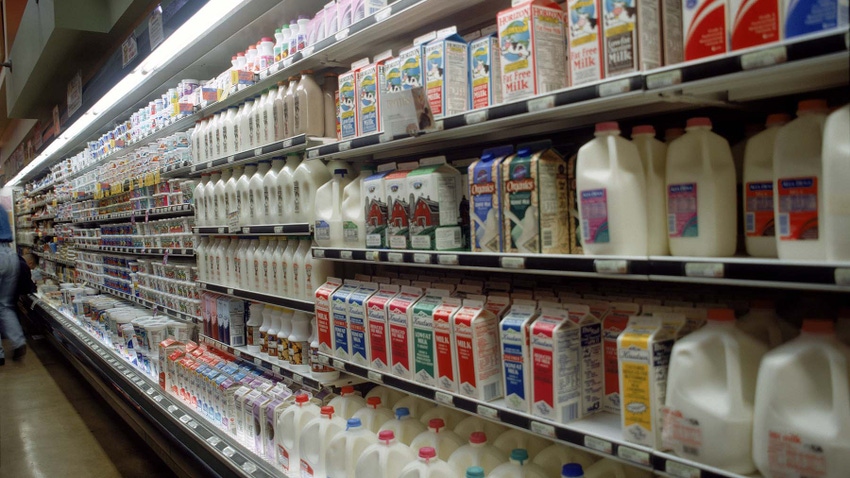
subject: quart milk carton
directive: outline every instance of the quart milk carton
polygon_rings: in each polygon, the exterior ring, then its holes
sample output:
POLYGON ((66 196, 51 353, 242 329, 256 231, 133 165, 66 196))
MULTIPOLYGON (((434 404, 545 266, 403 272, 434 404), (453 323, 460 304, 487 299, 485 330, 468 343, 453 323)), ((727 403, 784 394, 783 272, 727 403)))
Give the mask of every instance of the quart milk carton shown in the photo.
POLYGON ((683 12, 684 52, 684 60, 688 61, 725 53, 728 49, 727 24, 726 18, 728 7, 727 0, 684 0, 683 12))
POLYGON ((356 75, 358 102, 358 113, 359 123, 358 136, 366 135, 379 132, 383 130, 381 122, 383 105, 382 101, 383 95, 386 90, 385 79, 385 62, 392 57, 392 51, 387 51, 375 56, 372 63, 360 67, 356 71, 356 75))
POLYGON ((364 58, 351 65, 352 69, 347 72, 341 73, 338 78, 339 94, 339 121, 342 140, 356 138, 359 134, 359 127, 360 123, 359 114, 359 100, 357 88, 357 70, 361 67, 369 64, 369 58, 364 58))
POLYGON ((663 61, 664 65, 672 65, 681 63, 684 59, 683 21, 682 12, 683 7, 682 0, 661 0, 661 19, 663 46, 662 48, 664 57, 663 61))
POLYGON ((368 301, 378 290, 378 284, 374 282, 361 282, 361 286, 348 297, 348 312, 349 334, 351 344, 350 351, 350 358, 353 363, 363 366, 368 367, 370 363, 369 332, 368 327, 366 310, 366 305, 368 301))
POLYGON ((333 323, 334 356, 344 360, 349 360, 351 345, 349 330, 348 313, 349 309, 348 300, 351 294, 359 288, 361 282, 354 280, 345 280, 344 284, 333 292, 330 299, 331 315, 333 323))
POLYGON ((566 53, 563 12, 558 4, 544 0, 535 0, 519 4, 511 8, 498 13, 497 18, 501 62, 502 90, 504 100, 509 102, 568 87, 568 82, 565 59, 566 53))
POLYGON ((512 145, 484 150, 481 159, 469 165, 468 181, 470 208, 470 247, 473 252, 504 252, 504 235, 502 207, 502 160, 513 152, 512 145))
POLYGON ((370 366, 375 370, 382 372, 390 371, 389 350, 389 313, 388 304, 399 292, 399 286, 395 285, 381 284, 379 291, 372 295, 366 303, 366 311, 368 323, 370 355, 370 366))
POLYGON ((364 208, 366 243, 366 248, 387 248, 386 233, 388 218, 387 197, 384 179, 389 173, 395 169, 395 163, 387 163, 378 166, 376 173, 364 179, 361 186, 361 196, 364 202, 364 208))
POLYGON ((457 298, 447 298, 433 312, 436 359, 436 369, 437 385, 440 389, 456 393, 458 389, 458 376, 453 323, 453 318, 455 314, 462 306, 461 300, 457 298))
POLYGON ((410 206, 409 231, 410 245, 412 249, 431 250, 459 250, 463 247, 459 213, 460 172, 448 165, 444 156, 420 159, 420 167, 407 175, 407 190, 412 202, 410 206))
POLYGON ((580 346, 581 353, 580 374, 581 400, 580 417, 585 417, 601 411, 604 392, 604 376, 602 338, 602 322, 591 314, 589 306, 580 304, 568 304, 563 305, 568 310, 570 319, 580 327, 580 335, 581 339, 580 346))
POLYGON ((624 302, 616 302, 611 304, 611 311, 603 318, 602 329, 604 372, 604 389, 605 397, 603 401, 603 410, 613 413, 621 414, 618 349, 617 340, 620 334, 626 329, 630 317, 640 315, 640 304, 624 302))
POLYGON ((425 87, 423 71, 424 65, 424 45, 436 38, 436 32, 432 31, 414 39, 413 46, 400 50, 398 56, 387 61, 385 70, 387 77, 387 91, 392 92, 407 90, 418 87, 425 87))
POLYGON ((501 57, 498 40, 498 36, 495 31, 470 42, 469 47, 470 109, 478 109, 500 104, 503 99, 501 81, 501 57))
POLYGON ((543 308, 539 318, 531 325, 531 351, 533 386, 532 391, 532 415, 563 423, 578 419, 581 404, 580 355, 580 327, 568 318, 568 310, 556 308, 543 308))
POLYGON ((605 42, 604 59, 606 77, 658 68, 662 63, 662 47, 660 17, 660 0, 602 0, 603 10, 603 29, 605 42))
POLYGON ((410 202, 413 194, 409 189, 406 177, 418 166, 418 162, 406 162, 398 165, 398 169, 387 174, 383 179, 386 198, 388 219, 386 232, 387 236, 386 243, 391 249, 409 249, 410 202))
POLYGON ((319 341, 319 351, 330 355, 334 353, 333 328, 333 322, 331 314, 330 299, 333 292, 343 284, 341 279, 331 277, 321 286, 316 290, 315 310, 318 341, 319 341))
POLYGON ((784 24, 782 29, 784 38, 791 38, 810 33, 832 29, 838 26, 848 26, 848 6, 846 1, 842 0, 809 1, 789 0, 783 0, 782 8, 784 24))
POLYGON ((569 63, 570 81, 571 87, 599 80, 604 77, 603 53, 600 14, 601 9, 600 0, 568 0, 566 13, 569 50, 569 63))
POLYGON ((780 40, 780 26, 781 16, 779 0, 730 0, 728 20, 728 30, 731 34, 731 50, 737 50, 774 42, 780 40))
POLYGON ((425 81, 428 100, 434 117, 438 119, 446 116, 463 113, 469 109, 468 44, 456 31, 455 26, 438 32, 437 38, 425 45, 423 60, 425 71, 425 81))
POLYGON ((670 355, 675 340, 670 328, 664 327, 661 318, 641 316, 630 318, 628 326, 618 338, 618 352, 620 367, 619 377, 622 408, 621 420, 624 440, 654 448, 661 447, 661 430, 662 418, 661 409, 665 402, 667 377, 670 355))
POLYGON ((505 245, 504 252, 557 254, 568 253, 568 224, 566 164, 561 156, 548 146, 533 145, 521 147, 515 155, 508 158, 502 163, 503 198, 502 204, 505 245))
POLYGON ((430 387, 436 386, 436 354, 434 320, 434 312, 443 302, 450 292, 446 290, 436 289, 429 289, 426 293, 413 307, 412 315, 413 337, 413 368, 414 378, 417 382, 430 387))
POLYGON ((413 379, 413 337, 412 316, 414 304, 422 297, 423 293, 419 287, 403 286, 399 294, 394 297, 387 305, 389 316, 390 353, 390 369, 393 374, 406 379, 413 379))
POLYGON ((538 315, 535 301, 530 300, 516 299, 508 313, 500 323, 500 334, 505 380, 505 400, 507 408, 526 413, 530 413, 530 402, 532 377, 531 368, 530 343, 530 329, 531 325, 538 315))
POLYGON ((490 401, 503 396, 501 354, 499 347, 499 319, 491 312, 483 308, 483 303, 476 301, 465 301, 463 307, 452 316, 458 373, 458 390, 461 395, 484 401, 490 401))

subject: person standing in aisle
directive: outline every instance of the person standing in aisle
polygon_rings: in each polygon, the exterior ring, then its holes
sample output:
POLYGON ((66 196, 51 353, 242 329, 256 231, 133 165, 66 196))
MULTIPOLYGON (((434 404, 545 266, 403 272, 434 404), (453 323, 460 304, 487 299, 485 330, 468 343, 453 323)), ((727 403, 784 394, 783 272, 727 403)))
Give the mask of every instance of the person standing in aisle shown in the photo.
MULTIPOLYGON (((15 310, 15 305, 18 295, 18 278, 20 266, 20 258, 11 247, 12 233, 7 212, 0 205, 0 328, 12 345, 13 349, 12 359, 16 361, 21 359, 26 353, 26 341, 15 310)), ((5 365, 5 351, 0 341, 0 365, 5 365)))

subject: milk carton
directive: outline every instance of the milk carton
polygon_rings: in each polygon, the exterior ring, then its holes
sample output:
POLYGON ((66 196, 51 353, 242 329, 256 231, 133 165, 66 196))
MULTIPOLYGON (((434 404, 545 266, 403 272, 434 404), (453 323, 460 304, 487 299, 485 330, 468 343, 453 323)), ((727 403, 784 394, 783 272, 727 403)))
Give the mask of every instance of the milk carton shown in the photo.
POLYGON ((603 410, 612 413, 621 414, 621 408, 619 374, 619 366, 617 340, 620 334, 626 329, 630 317, 640 314, 640 305, 626 302, 616 302, 611 304, 611 308, 608 314, 603 318, 602 329, 604 380, 604 391, 603 410))
POLYGON ((456 298, 446 298, 441 305, 436 308, 433 313, 436 360, 436 369, 437 385, 440 389, 456 393, 458 389, 458 375, 453 324, 453 318, 455 314, 462 306, 461 300, 456 298))
POLYGON ((543 308, 539 317, 531 326, 531 351, 533 386, 532 391, 532 415, 545 418, 562 424, 579 418, 581 402, 581 361, 580 350, 581 338, 579 326, 569 319, 567 310, 553 308, 543 308))
POLYGON ((366 311, 366 306, 368 299, 378 291, 378 284, 374 282, 361 282, 360 288, 350 294, 348 298, 348 317, 350 348, 350 358, 352 362, 359 365, 368 367, 370 362, 369 335, 366 311))
POLYGON ((395 285, 388 285, 382 284, 378 292, 372 295, 366 303, 366 310, 368 326, 370 354, 370 367, 381 372, 386 372, 390 371, 389 350, 389 313, 388 304, 399 292, 399 287, 395 285))
POLYGON ((499 347, 499 319, 491 312, 483 308, 483 303, 475 301, 465 301, 463 306, 452 317, 458 373, 458 390, 461 395, 484 401, 490 401, 503 396, 501 354, 499 347))
POLYGON ((342 280, 337 278, 329 278, 325 283, 316 290, 315 310, 317 329, 317 333, 319 344, 319 351, 328 354, 334 354, 333 327, 333 323, 331 314, 330 299, 333 292, 342 285, 342 280))
POLYGON ((683 35, 682 0, 661 0, 661 18, 663 46, 662 48, 664 57, 663 60, 664 65, 673 65, 684 61, 684 44, 683 35))
POLYGON ((662 65, 660 13, 660 0, 602 0, 603 10, 603 34, 605 41, 605 77, 612 77, 617 75, 657 68, 662 65))
POLYGON ((442 304, 444 298, 448 297, 448 291, 439 289, 429 289, 419 301, 415 303, 412 310, 413 346, 413 353, 412 357, 414 380, 418 383, 431 387, 436 387, 436 353, 433 315, 436 308, 442 304))
POLYGON ((618 355, 620 366, 619 378, 622 407, 622 415, 621 420, 624 440, 654 448, 661 446, 661 426, 662 420, 661 407, 665 404, 667 372, 674 339, 670 328, 664 327, 660 317, 631 317, 627 328, 618 338, 618 355))
POLYGON ((568 0, 567 5, 566 19, 567 21, 570 81, 571 87, 599 80, 604 77, 603 54, 600 15, 601 8, 600 0, 568 0))
POLYGON ((351 347, 348 316, 349 308, 348 300, 351 294, 359 288, 360 281, 346 280, 343 285, 335 290, 332 294, 330 299, 331 315, 333 323, 334 356, 344 360, 349 360, 351 347))
POLYGON ((379 132, 383 130, 381 122, 383 104, 382 100, 383 94, 386 90, 385 79, 385 63, 392 55, 392 51, 387 51, 375 56, 372 63, 360 67, 356 72, 357 99, 359 123, 358 136, 366 135, 379 132))
POLYGON ((848 23, 848 9, 847 2, 842 0, 806 1, 783 0, 782 10, 784 23, 782 29, 785 38, 791 38, 802 35, 830 29, 840 26, 846 27, 848 23))
POLYGON ((532 379, 531 368, 530 343, 530 326, 538 315, 535 301, 517 299, 500 324, 500 334, 505 380, 505 401, 507 408, 521 412, 530 413, 530 396, 532 379))
POLYGON ((395 163, 387 163, 378 166, 376 173, 364 179, 361 186, 361 196, 364 202, 365 214, 365 220, 366 248, 387 248, 386 233, 388 217, 387 204, 387 198, 384 179, 395 167, 395 163))
POLYGON ((339 106, 339 121, 342 140, 351 139, 358 136, 360 123, 358 115, 359 107, 356 76, 358 68, 366 65, 370 62, 367 57, 352 64, 352 70, 342 73, 338 76, 339 106))
POLYGON ((505 245, 504 252, 559 254, 570 252, 567 241, 568 233, 567 217, 569 213, 567 208, 566 165, 562 157, 545 143, 526 146, 522 146, 516 154, 503 161, 502 168, 503 199, 502 204, 505 245))
POLYGON ((729 6, 728 27, 731 37, 731 50, 737 50, 774 42, 780 40, 780 26, 781 16, 779 0, 730 0, 729 6))
POLYGON ((536 0, 523 3, 498 13, 497 19, 501 61, 502 91, 505 102, 514 101, 567 87, 568 83, 565 58, 566 54, 563 13, 559 5, 546 0, 536 0))
POLYGON ((386 65, 387 77, 387 87, 389 92, 407 90, 418 87, 425 87, 424 70, 424 46, 429 42, 436 38, 436 32, 432 31, 414 39, 413 46, 400 50, 398 56, 388 61, 386 65))
POLYGON ((492 32, 470 42, 468 47, 469 55, 469 87, 470 109, 478 109, 500 104, 503 99, 501 81, 501 57, 497 34, 492 32))
POLYGON ((459 250, 463 247, 459 216, 459 207, 460 173, 454 168, 446 164, 445 156, 420 159, 420 167, 407 175, 407 192, 413 202, 410 206, 409 236, 411 248, 425 250, 459 250))
POLYGON ((407 177, 418 165, 417 161, 398 164, 398 169, 386 175, 383 180, 386 197, 388 219, 386 231, 387 236, 386 243, 391 249, 409 249, 409 238, 410 202, 412 195, 407 183, 407 177))
POLYGON ((502 206, 502 160, 514 151, 512 145, 485 150, 480 159, 469 166, 468 182, 470 207, 470 244, 472 252, 502 252, 504 247, 504 236, 502 206))
POLYGON ((581 402, 580 417, 585 417, 601 411, 604 392, 604 377, 602 339, 602 323, 590 313, 590 306, 579 304, 565 304, 564 307, 568 310, 570 319, 580 327, 580 372, 581 402))
POLYGON ((390 357, 390 368, 393 374, 406 379, 413 379, 413 335, 412 320, 413 306, 423 295, 422 290, 416 287, 404 286, 399 294, 394 297, 387 305, 389 313, 390 357))
POLYGON ((468 45, 466 41, 456 33, 455 26, 438 32, 438 37, 427 44, 424 49, 423 62, 425 69, 426 89, 430 107, 435 118, 462 113, 469 109, 468 45))
POLYGON ((726 0, 685 0, 683 9, 684 60, 688 61, 725 53, 728 49, 727 23, 726 18, 728 7, 726 0))

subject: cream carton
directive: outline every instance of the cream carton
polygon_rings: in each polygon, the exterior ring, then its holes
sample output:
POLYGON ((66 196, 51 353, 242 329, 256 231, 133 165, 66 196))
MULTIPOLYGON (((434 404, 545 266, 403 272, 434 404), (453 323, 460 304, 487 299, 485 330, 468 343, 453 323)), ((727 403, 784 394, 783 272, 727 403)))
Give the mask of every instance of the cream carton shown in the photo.
POLYGON ((372 63, 359 67, 356 72, 357 99, 359 124, 358 136, 366 135, 383 131, 382 118, 383 95, 386 90, 385 63, 393 54, 389 50, 375 56, 372 63))
POLYGON ((424 158, 419 162, 420 167, 408 174, 406 188, 412 202, 410 206, 409 237, 411 249, 430 250, 459 250, 463 247, 459 213, 460 172, 448 165, 444 156, 424 158))
POLYGON ((566 51, 563 12, 556 3, 545 0, 535 0, 519 4, 498 13, 497 19, 501 61, 502 92, 505 101, 516 101, 540 94, 568 87, 568 80, 565 61, 566 51))
POLYGON ((388 304, 399 292, 399 286, 382 284, 378 292, 372 295, 366 303, 366 311, 369 331, 370 363, 371 368, 377 371, 386 372, 390 371, 389 350, 389 313, 388 304))
POLYGON ((604 77, 603 52, 600 17, 601 8, 600 0, 568 0, 566 16, 568 33, 570 85, 575 86, 600 80, 604 77))
POLYGON ((361 286, 348 297, 348 315, 349 333, 351 345, 350 350, 350 357, 352 362, 362 366, 368 367, 370 363, 369 335, 366 311, 366 305, 368 301, 378 290, 378 283, 374 282, 361 282, 361 286))
POLYGON ((530 327, 538 315, 536 301, 517 299, 500 324, 500 338, 505 380, 505 401, 507 408, 524 413, 531 413, 530 402, 532 377, 531 368, 530 343, 530 327))
POLYGON ((458 380, 457 359, 453 323, 453 317, 463 304, 459 298, 446 298, 441 305, 436 308, 433 313, 436 360, 436 369, 437 385, 439 389, 457 393, 458 389, 458 380))
POLYGON ((334 353, 333 328, 333 320, 331 315, 330 298, 334 291, 342 285, 342 280, 337 278, 330 277, 323 285, 318 288, 315 294, 315 310, 317 333, 319 344, 319 351, 329 355, 334 353))
POLYGON ((533 386, 532 391, 532 415, 565 424, 580 417, 581 397, 581 384, 580 327, 569 319, 568 310, 557 308, 543 308, 539 317, 531 326, 531 351, 533 386))
POLYGON ((435 387, 437 378, 436 371, 436 352, 434 318, 434 311, 442 304, 444 299, 448 297, 449 291, 441 289, 429 289, 423 297, 415 303, 412 310, 413 346, 413 352, 412 356, 414 380, 426 386, 435 387))
POLYGON ((727 0, 685 0, 682 13, 683 23, 684 49, 684 60, 688 61, 725 53, 728 51, 727 15, 728 5, 727 0))
POLYGON ((469 166, 468 183, 470 207, 470 247, 473 252, 504 252, 504 236, 502 202, 502 160, 513 152, 513 146, 504 146, 497 148, 492 148, 484 151, 480 160, 473 163, 469 166))
POLYGON ((388 221, 386 231, 387 236, 386 243, 392 249, 409 249, 410 200, 413 194, 408 186, 407 177, 411 172, 418 167, 418 162, 406 162, 398 165, 398 169, 387 174, 383 179, 386 198, 388 221))
POLYGON ((364 210, 366 243, 366 248, 387 248, 386 233, 388 218, 387 197, 384 179, 396 167, 395 163, 386 163, 378 166, 376 173, 364 179, 361 189, 364 210))
POLYGON ((621 420, 624 440, 654 448, 661 448, 661 428, 662 418, 661 409, 665 402, 667 377, 670 355, 674 342, 674 337, 670 328, 664 327, 661 319, 657 317, 636 316, 630 318, 628 326, 618 338, 618 356, 620 364, 619 376, 622 406, 621 420))
POLYGON ((516 154, 506 159, 502 165, 503 198, 502 203, 505 252, 560 254, 569 253, 567 219, 569 212, 567 208, 566 165, 562 157, 545 143, 521 146, 516 154))
POLYGON ((412 316, 414 304, 422 297, 423 293, 419 287, 403 286, 399 294, 394 297, 387 305, 389 316, 390 356, 390 369, 393 374, 406 379, 413 379, 413 339, 412 316))
POLYGON ((501 57, 497 33, 494 31, 470 42, 468 47, 469 55, 469 94, 470 104, 469 109, 475 109, 484 108, 502 103, 503 99, 501 81, 501 57))
POLYGON ((605 45, 604 54, 605 77, 609 78, 618 75, 657 68, 662 65, 660 13, 660 0, 602 0, 603 16, 603 33, 605 45))
POLYGON ((337 288, 332 294, 330 300, 331 314, 333 326, 334 356, 344 360, 349 360, 351 347, 348 316, 349 309, 348 300, 351 294, 359 288, 361 282, 354 280, 346 280, 341 287, 337 288))
POLYGON ((604 374, 604 391, 603 410, 612 413, 621 414, 621 409, 618 350, 617 341, 620 334, 626 329, 630 317, 640 315, 640 304, 624 302, 613 302, 609 311, 602 319, 602 331, 604 374))
POLYGON ((462 395, 484 401, 490 401, 503 396, 501 355, 499 348, 499 319, 491 312, 483 308, 482 302, 466 300, 462 307, 452 317, 458 373, 458 392, 462 395))
POLYGON ((468 45, 466 41, 456 33, 455 27, 439 31, 436 39, 424 46, 423 62, 425 69, 425 80, 427 95, 432 113, 436 119, 455 114, 461 114, 469 109, 469 86, 468 45))
POLYGON ((563 304, 569 313, 569 318, 580 327, 580 376, 581 400, 580 417, 585 417, 601 411, 604 394, 604 376, 602 338, 602 324, 600 320, 591 314, 589 306, 580 304, 563 304))

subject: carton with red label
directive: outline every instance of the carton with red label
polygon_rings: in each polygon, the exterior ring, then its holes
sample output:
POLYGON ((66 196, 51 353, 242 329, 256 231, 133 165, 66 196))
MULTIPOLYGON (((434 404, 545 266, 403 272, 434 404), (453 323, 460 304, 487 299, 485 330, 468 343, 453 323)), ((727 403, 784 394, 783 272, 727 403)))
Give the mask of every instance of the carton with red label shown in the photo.
POLYGON ((333 334, 333 324, 330 309, 330 298, 334 291, 342 285, 342 280, 338 278, 328 278, 327 282, 318 288, 315 295, 315 309, 317 333, 319 344, 319 351, 328 354, 333 354, 334 349, 333 334))
POLYGON ((436 369, 437 385, 440 389, 456 393, 458 389, 458 375, 453 322, 453 317, 463 304, 459 298, 446 298, 441 305, 436 308, 433 313, 436 369))
POLYGON ((413 324, 412 317, 414 304, 422 297, 423 293, 419 287, 403 286, 400 293, 387 304, 390 339, 390 368, 393 374, 406 379, 413 379, 413 324))
POLYGON ((485 401, 490 401, 503 396, 501 354, 499 343, 499 319, 491 312, 483 307, 483 302, 464 300, 464 306, 454 314, 452 320, 453 324, 458 375, 458 390, 461 395, 485 401))
POLYGON ((366 304, 366 311, 369 337, 370 357, 370 367, 381 372, 390 372, 389 345, 389 303, 399 292, 399 286, 382 284, 380 290, 369 298, 366 304))
POLYGON ((581 382, 580 378, 581 362, 580 352, 581 338, 579 325, 570 320, 567 309, 543 308, 539 317, 531 327, 531 352, 533 384, 532 389, 532 415, 561 423, 565 423, 579 418, 581 403, 581 382))
POLYGON ((778 0, 730 0, 729 11, 729 23, 728 27, 731 34, 731 49, 736 50, 779 41, 780 37, 780 30, 781 12, 778 0))
POLYGON ((726 0, 684 0, 682 16, 683 20, 684 44, 684 59, 688 61, 725 53, 729 50, 727 32, 727 15, 728 5, 726 0))

